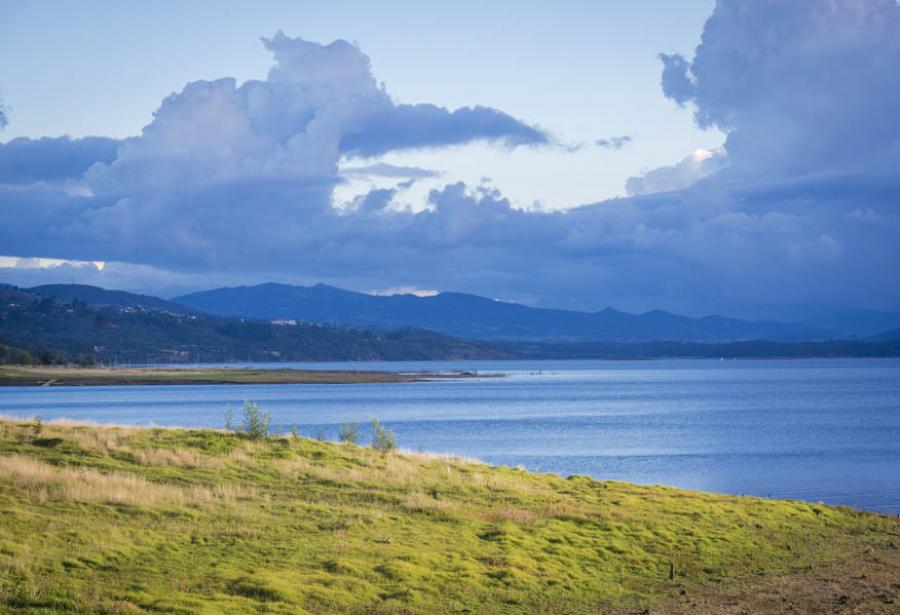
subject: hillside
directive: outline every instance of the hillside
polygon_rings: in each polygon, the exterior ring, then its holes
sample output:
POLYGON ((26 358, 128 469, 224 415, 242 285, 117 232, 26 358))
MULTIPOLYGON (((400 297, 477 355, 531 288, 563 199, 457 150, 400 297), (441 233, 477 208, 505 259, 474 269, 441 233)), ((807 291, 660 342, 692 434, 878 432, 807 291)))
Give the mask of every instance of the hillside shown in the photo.
POLYGON ((40 362, 54 362, 89 355, 105 362, 133 363, 156 362, 284 361, 401 360, 505 358, 509 353, 491 344, 458 339, 432 332, 411 329, 383 332, 371 332, 343 327, 302 324, 292 325, 277 325, 266 322, 223 318, 199 314, 181 314, 128 307, 100 307, 46 298, 31 292, 18 289, 0 289, 0 344, 30 351, 40 362))
POLYGON ((638 315, 618 311, 610 308, 593 313, 564 310, 534 308, 461 293, 446 293, 425 297, 410 295, 378 296, 348 291, 321 284, 309 287, 268 283, 249 287, 223 288, 177 297, 173 301, 197 310, 224 316, 270 319, 291 318, 307 321, 380 328, 415 327, 473 339, 494 340, 615 341, 619 342, 666 340, 713 342, 760 339, 786 341, 814 340, 835 337, 825 330, 807 325, 762 321, 747 321, 716 316, 691 318, 657 310, 638 315))
POLYGON ((887 331, 883 332, 870 338, 871 340, 876 341, 900 341, 900 327, 887 331))
POLYGON ((402 613, 472 612, 485 613, 577 613, 692 612, 823 612, 839 606, 856 613, 888 613, 898 595, 900 525, 893 519, 823 505, 725 496, 572 477, 564 478, 422 454, 379 453, 370 448, 293 438, 258 440, 223 432, 43 424, 0 420, 0 608, 17 612, 402 613))
POLYGON ((138 308, 148 310, 167 311, 173 313, 192 313, 192 310, 183 305, 167 301, 153 296, 138 294, 115 290, 109 290, 93 286, 76 284, 52 284, 29 288, 27 291, 45 298, 58 299, 66 302, 79 301, 93 306, 102 307, 138 308))

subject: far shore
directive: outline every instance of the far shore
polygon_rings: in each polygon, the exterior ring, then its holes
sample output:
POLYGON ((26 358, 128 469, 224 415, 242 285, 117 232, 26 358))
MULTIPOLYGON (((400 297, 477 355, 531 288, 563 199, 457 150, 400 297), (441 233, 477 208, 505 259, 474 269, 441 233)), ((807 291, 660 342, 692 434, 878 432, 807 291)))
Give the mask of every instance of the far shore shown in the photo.
POLYGON ((129 368, 48 366, 32 367, 0 366, 0 386, 81 386, 128 385, 205 385, 228 384, 348 384, 409 383, 436 380, 497 376, 497 374, 482 374, 468 371, 439 373, 402 373, 368 370, 311 370, 286 368, 278 369, 230 368, 129 368))

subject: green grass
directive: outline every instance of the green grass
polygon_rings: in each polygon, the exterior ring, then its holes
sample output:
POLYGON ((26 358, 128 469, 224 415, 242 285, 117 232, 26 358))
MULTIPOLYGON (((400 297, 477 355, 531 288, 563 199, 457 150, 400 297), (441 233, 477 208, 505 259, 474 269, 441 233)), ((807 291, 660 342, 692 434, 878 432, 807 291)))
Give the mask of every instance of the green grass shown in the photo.
POLYGON ((574 477, 564 478, 456 459, 404 453, 381 454, 369 448, 290 437, 256 441, 222 431, 106 427, 0 420, 0 609, 12 612, 319 613, 596 613, 600 609, 642 609, 683 591, 695 594, 842 560, 863 549, 879 548, 900 537, 897 520, 843 508, 797 502, 723 496, 574 477))

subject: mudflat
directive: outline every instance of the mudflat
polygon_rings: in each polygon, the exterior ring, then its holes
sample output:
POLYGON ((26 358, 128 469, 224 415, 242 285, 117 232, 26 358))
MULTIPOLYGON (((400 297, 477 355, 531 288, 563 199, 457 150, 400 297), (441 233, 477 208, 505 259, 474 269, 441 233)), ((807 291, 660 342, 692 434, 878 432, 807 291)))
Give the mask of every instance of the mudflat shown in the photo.
POLYGON ((0 386, 100 386, 104 385, 261 384, 348 384, 371 383, 401 383, 440 379, 459 379, 485 376, 469 372, 443 373, 402 373, 379 371, 337 370, 269 369, 239 368, 87 368, 52 366, 31 367, 3 366, 0 370, 0 386))

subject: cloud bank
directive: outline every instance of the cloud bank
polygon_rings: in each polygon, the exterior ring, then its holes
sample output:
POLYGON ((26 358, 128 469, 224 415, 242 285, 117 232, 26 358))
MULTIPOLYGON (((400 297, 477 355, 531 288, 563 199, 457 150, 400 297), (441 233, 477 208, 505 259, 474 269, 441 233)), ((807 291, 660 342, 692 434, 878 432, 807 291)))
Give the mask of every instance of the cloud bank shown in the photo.
POLYGON ((192 82, 165 100, 140 136, 116 144, 92 163, 73 154, 41 175, 40 164, 5 171, 0 193, 0 253, 128 263, 177 276, 263 280, 323 281, 358 289, 403 287, 458 290, 542 304, 597 309, 608 304, 636 310, 660 307, 695 313, 718 311, 747 314, 775 303, 900 308, 900 154, 900 127, 894 105, 900 93, 900 10, 893 0, 776 1, 719 0, 693 55, 662 55, 662 94, 692 111, 699 125, 719 127, 728 137, 722 150, 695 152, 682 161, 628 181, 629 196, 563 211, 516 208, 495 189, 456 183, 431 191, 424 209, 403 204, 401 186, 380 187, 345 204, 332 204, 334 189, 354 167, 345 161, 363 157, 355 172, 397 180, 429 175, 428 171, 385 166, 376 156, 401 149, 448 146, 486 139, 504 147, 547 144, 551 139, 537 128, 497 110, 477 106, 451 111, 430 105, 397 105, 373 78, 367 57, 346 41, 320 45, 279 34, 263 42, 276 59, 267 79, 238 84, 232 79, 192 82), (70 184, 83 167, 80 192, 70 184))
POLYGON ((68 137, 46 138, 39 139, 17 138, 0 145, 0 184, 27 184, 44 181, 51 182, 80 179, 88 169, 96 163, 110 164, 115 158, 120 141, 102 137, 86 137, 79 139, 72 139, 68 137))
POLYGON ((728 135, 725 147, 735 167, 743 173, 789 175, 830 172, 896 172, 900 157, 900 116, 896 112, 896 101, 900 99, 900 14, 896 0, 793 0, 789 3, 776 0, 720 0, 705 26, 701 41, 690 61, 677 54, 659 56, 664 66, 661 83, 665 95, 679 104, 692 106, 699 126, 716 126, 728 135))

